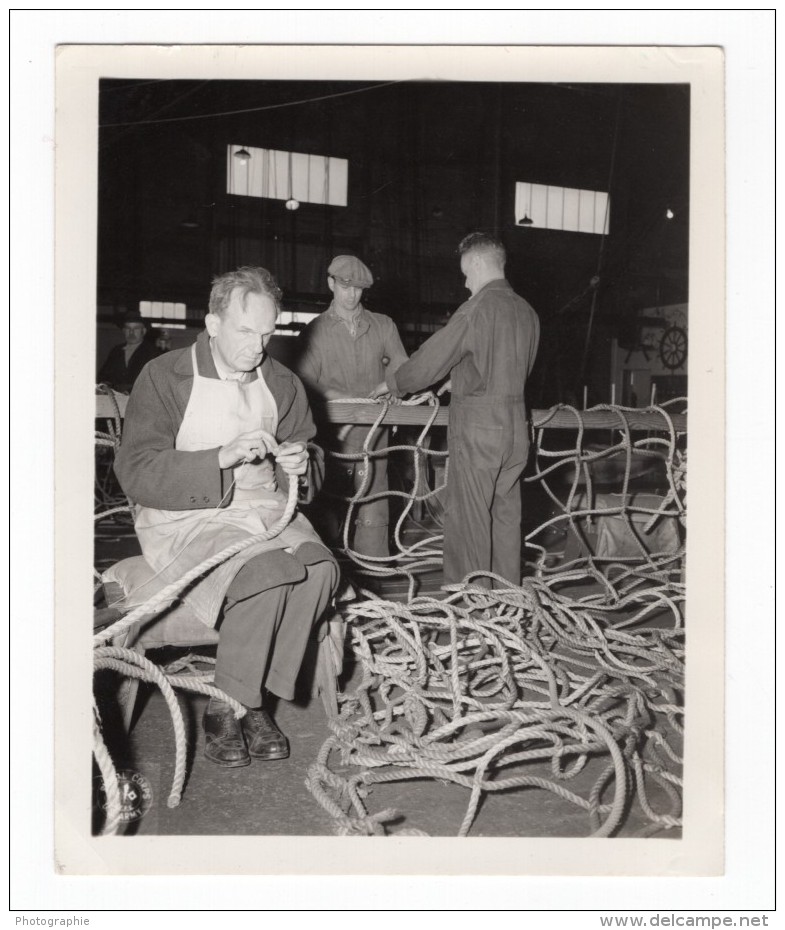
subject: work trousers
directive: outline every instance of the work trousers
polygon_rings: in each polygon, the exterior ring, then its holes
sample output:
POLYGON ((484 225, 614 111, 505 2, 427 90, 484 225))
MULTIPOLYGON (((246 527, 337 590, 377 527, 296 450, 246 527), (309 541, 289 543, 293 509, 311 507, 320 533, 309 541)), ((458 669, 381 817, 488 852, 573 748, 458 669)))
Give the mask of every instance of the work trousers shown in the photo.
POLYGON ((261 707, 263 688, 289 701, 294 698, 296 680, 300 670, 312 627, 325 611, 338 584, 338 571, 334 562, 327 560, 305 566, 306 577, 302 581, 284 584, 254 593, 253 574, 258 568, 252 559, 241 568, 228 590, 219 631, 215 677, 215 685, 247 707, 261 707))
MULTIPOLYGON (((472 399, 468 402, 450 402, 449 465, 444 524, 444 583, 459 583, 470 571, 492 571, 514 585, 520 585, 522 574, 521 479, 529 451, 528 429, 523 402, 507 404, 472 399)), ((473 582, 485 587, 501 587, 498 582, 478 578, 473 582)))

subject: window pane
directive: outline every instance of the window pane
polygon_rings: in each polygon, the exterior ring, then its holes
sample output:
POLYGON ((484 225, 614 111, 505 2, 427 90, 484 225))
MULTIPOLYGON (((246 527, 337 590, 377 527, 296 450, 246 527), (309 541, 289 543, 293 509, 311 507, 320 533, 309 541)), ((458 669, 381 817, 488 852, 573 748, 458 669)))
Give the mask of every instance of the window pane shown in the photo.
POLYGON ((563 195, 563 188, 548 186, 546 190, 547 213, 546 220, 546 226, 550 229, 562 229, 563 195))
POLYGON ((564 216, 563 229, 570 231, 578 231, 578 226, 579 196, 579 191, 575 189, 565 189, 564 194, 564 216))
POLYGON ((516 224, 527 215, 531 218, 530 209, 532 184, 524 182, 517 182, 515 192, 515 214, 516 224))
POLYGON ((596 197, 596 206, 597 220, 594 232, 607 234, 609 230, 609 198, 607 193, 597 192, 596 197))
POLYGON ((345 206, 348 204, 348 161, 345 159, 333 158, 329 158, 327 176, 325 180, 328 196, 327 202, 332 205, 345 206))
POLYGON ((532 185, 532 196, 531 211, 529 215, 532 220, 534 225, 541 228, 547 228, 547 205, 546 188, 541 185, 532 185))
POLYGON ((346 206, 348 189, 348 160, 321 155, 272 150, 246 146, 230 145, 227 149, 227 190, 229 194, 287 200, 290 194, 289 175, 290 163, 292 176, 291 193, 294 198, 302 202, 346 206), (236 154, 243 147, 250 156, 246 159, 237 159, 236 154))
POLYGON ((527 214, 532 221, 533 227, 600 234, 608 231, 609 197, 608 192, 599 192, 535 184, 528 182, 516 182, 515 195, 515 209, 516 225, 527 214))
POLYGON ((579 193, 579 224, 578 229, 582 232, 594 233, 595 203, 594 192, 582 190, 579 193))

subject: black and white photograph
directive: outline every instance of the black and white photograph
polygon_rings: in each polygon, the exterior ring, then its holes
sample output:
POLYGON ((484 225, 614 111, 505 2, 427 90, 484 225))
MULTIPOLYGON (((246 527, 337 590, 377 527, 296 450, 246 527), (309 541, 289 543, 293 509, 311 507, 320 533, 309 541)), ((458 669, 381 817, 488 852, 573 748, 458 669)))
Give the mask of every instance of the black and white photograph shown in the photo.
POLYGON ((718 592, 704 586, 712 565, 692 558, 695 537, 705 553, 722 542, 705 516, 717 422, 704 402, 713 382, 691 360, 719 337, 709 311, 723 291, 710 271, 724 254, 705 205, 722 179, 722 160, 708 158, 721 114, 722 53, 715 49, 522 49, 504 64, 470 49, 357 49, 351 69, 338 66, 340 49, 64 48, 58 61, 62 155, 58 203, 64 226, 86 234, 86 258, 60 279, 60 306, 83 302, 59 354, 82 341, 68 395, 84 414, 69 439, 89 498, 76 518, 92 564, 59 561, 64 603, 92 601, 92 640, 61 654, 58 681, 81 675, 78 742, 61 718, 56 739, 69 742, 67 772, 59 771, 59 798, 79 799, 59 833, 66 871, 85 869, 72 829, 106 872, 162 870, 154 849, 218 849, 215 871, 231 871, 231 852, 259 839, 275 862, 242 862, 239 872, 295 870, 308 849, 339 849, 326 871, 375 870, 386 845, 420 872, 440 840, 447 870, 716 874, 722 867, 722 737, 695 686, 723 664, 722 640, 706 634, 718 592), (565 841, 539 857, 537 841, 565 841), (695 763, 715 761, 709 777, 695 763))
POLYGON ((155 809, 131 823, 136 832, 278 834, 679 837, 681 828, 689 310, 689 84, 130 80, 105 78, 99 88, 97 321, 96 570, 98 829, 129 832, 122 796, 136 794, 128 770, 154 783, 155 809))

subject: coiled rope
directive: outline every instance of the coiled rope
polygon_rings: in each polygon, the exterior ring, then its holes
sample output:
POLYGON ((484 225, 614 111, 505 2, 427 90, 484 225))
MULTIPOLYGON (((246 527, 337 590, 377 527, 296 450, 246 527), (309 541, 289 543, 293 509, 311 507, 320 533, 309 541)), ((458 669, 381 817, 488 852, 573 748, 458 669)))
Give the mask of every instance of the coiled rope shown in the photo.
MULTIPOLYGON (((353 694, 339 696, 341 713, 330 721, 331 734, 308 773, 307 787, 344 834, 384 835, 401 816, 394 810, 369 811, 367 798, 375 785, 423 777, 451 782, 469 790, 468 805, 457 834, 468 835, 484 794, 515 789, 543 789, 585 810, 592 836, 608 836, 619 830, 634 799, 650 824, 643 832, 678 828, 681 814, 681 756, 684 623, 683 548, 675 553, 650 553, 632 516, 637 512, 647 516, 644 534, 661 518, 685 518, 686 458, 666 405, 657 408, 666 428, 633 442, 629 410, 602 406, 617 417, 618 440, 602 451, 584 447, 585 425, 581 411, 560 405, 576 418, 574 447, 555 451, 542 446, 549 416, 540 420, 535 435, 536 473, 525 480, 539 482, 559 511, 526 537, 527 545, 539 554, 535 578, 491 591, 474 582, 489 573, 469 575, 461 585, 445 586, 445 598, 414 597, 417 576, 441 564, 441 536, 438 532, 408 547, 402 540, 402 528, 415 502, 428 500, 444 490, 447 481, 432 490, 423 476, 427 459, 448 456, 425 445, 439 410, 433 394, 411 400, 434 407, 414 444, 373 449, 392 404, 383 400, 360 453, 330 453, 333 457, 365 463, 365 478, 347 503, 343 537, 345 552, 365 574, 406 577, 410 583, 406 605, 369 596, 348 608, 354 654, 362 666, 362 682, 353 694), (640 551, 633 557, 602 559, 590 552, 562 566, 548 566, 548 550, 535 539, 545 529, 567 525, 582 539, 584 524, 600 516, 620 517, 640 551), (348 531, 356 507, 382 496, 401 496, 407 500, 395 527, 396 552, 388 559, 367 557, 350 549, 348 531), (367 496, 373 458, 407 450, 415 456, 412 492, 389 491, 367 496), (663 461, 669 489, 657 507, 633 506, 628 497, 634 457, 663 461), (611 457, 624 462, 619 507, 594 507, 593 466, 611 457), (549 484, 560 469, 571 475, 565 503, 549 484), (670 809, 657 812, 650 799, 652 784, 665 794, 670 809), (594 779, 588 791, 566 786, 568 782, 590 775, 594 779), (551 776, 530 769, 547 762, 551 776), (599 773, 594 772, 600 756, 609 760, 599 773), (341 775, 331 769, 335 757, 340 758, 341 775)), ((269 532, 230 546, 199 565, 95 638, 97 662, 135 677, 163 675, 165 685, 214 694, 210 674, 179 675, 180 668, 152 672, 135 652, 131 658, 105 643, 166 607, 196 578, 258 540, 277 535, 293 516, 297 490, 292 481, 286 512, 269 532)), ((183 779, 177 761, 169 805, 179 803, 183 779)), ((168 699, 180 759, 179 709, 168 699)), ((408 826, 397 834, 422 834, 419 828, 408 826)), ((342 403, 370 403, 362 397, 342 403)))
MULTIPOLYGON (((215 697, 230 705, 239 720, 245 713, 243 706, 219 689, 211 685, 212 673, 195 676, 174 674, 183 668, 178 665, 168 674, 136 651, 118 646, 105 644, 119 637, 136 624, 149 621, 171 605, 180 593, 194 581, 228 559, 256 543, 272 539, 279 535, 291 520, 297 507, 298 493, 298 481, 291 477, 285 509, 278 521, 266 531, 236 542, 195 566, 176 581, 171 583, 119 620, 94 635, 94 671, 109 668, 125 676, 153 683, 159 687, 169 710, 175 735, 175 767, 172 786, 167 803, 170 808, 178 806, 181 800, 186 768, 186 736, 182 715, 173 688, 178 687, 215 697)), ((117 776, 100 735, 100 726, 94 727, 94 753, 107 788, 107 818, 103 834, 116 831, 120 818, 113 808, 114 794, 110 797, 110 785, 117 786, 117 776)))
MULTIPOLYGON (((684 631, 683 546, 677 552, 651 553, 642 538, 660 518, 685 519, 686 459, 669 411, 675 403, 654 408, 663 422, 657 434, 633 440, 630 418, 641 411, 606 405, 593 409, 614 414, 616 440, 600 451, 586 446, 585 416, 574 407, 556 406, 549 415, 565 410, 575 417, 575 444, 565 449, 547 450, 543 442, 550 416, 540 418, 535 435, 535 473, 525 479, 542 485, 558 512, 525 537, 538 556, 535 578, 491 591, 473 582, 488 572, 466 577, 461 585, 445 586, 446 598, 413 597, 415 575, 442 560, 438 532, 407 549, 399 535, 412 503, 443 491, 420 486, 421 460, 434 452, 423 445, 436 416, 436 409, 413 445, 374 449, 377 430, 383 429, 391 404, 383 403, 359 453, 328 453, 335 458, 363 462, 363 482, 347 503, 343 550, 363 573, 409 577, 408 604, 386 601, 365 592, 368 600, 347 607, 354 654, 361 664, 362 681, 354 693, 340 696, 341 713, 330 721, 331 734, 308 773, 307 786, 321 806, 333 816, 338 833, 381 835, 401 816, 395 810, 369 811, 367 800, 373 785, 421 778, 451 782, 469 790, 469 801, 457 835, 469 834, 483 794, 522 788, 546 790, 586 810, 591 836, 609 836, 618 831, 633 800, 650 824, 644 831, 678 828, 681 822, 681 756, 684 631), (367 501, 402 493, 393 490, 366 497, 372 459, 396 451, 413 453, 415 484, 395 534, 397 551, 388 559, 367 557, 350 549, 348 532, 353 511, 367 501), (637 549, 634 555, 601 558, 589 547, 570 563, 549 567, 547 549, 535 540, 546 528, 568 526, 585 542, 584 525, 602 516, 620 519, 637 549), (630 485, 635 460, 663 464, 669 490, 655 507, 631 503, 630 485), (592 469, 607 458, 622 472, 618 506, 595 506, 592 469), (586 793, 568 789, 565 782, 587 775, 591 759, 609 758, 586 793), (565 502, 550 485, 559 471, 570 475, 565 502), (653 783, 664 791, 668 810, 657 812, 649 798, 653 783), (548 762, 551 778, 531 769, 548 762), (643 527, 632 517, 643 514, 647 519, 643 527), (602 801, 612 789, 612 802, 602 801)), ((369 403, 368 399, 350 399, 342 403, 369 403)))
POLYGON ((480 572, 448 588, 444 601, 420 596, 407 605, 375 598, 348 606, 355 655, 362 665, 362 682, 354 693, 341 696, 341 712, 330 723, 331 733, 308 773, 307 786, 317 800, 335 819, 339 832, 378 835, 399 816, 395 811, 370 812, 366 803, 372 785, 427 778, 468 788, 469 802, 457 835, 468 835, 484 793, 540 788, 578 806, 588 814, 591 836, 608 837, 618 829, 634 793, 645 816, 662 829, 680 825, 679 777, 668 769, 680 766, 680 728, 664 736, 670 715, 681 714, 671 697, 683 688, 683 631, 675 611, 669 628, 629 630, 631 621, 648 616, 651 595, 644 590, 614 599, 613 612, 609 603, 582 609, 538 578, 519 586, 491 591, 471 581, 492 575, 480 572), (567 787, 566 783, 587 771, 590 761, 605 754, 611 760, 585 794, 567 787), (671 810, 654 812, 647 794, 649 780, 668 780, 671 810), (552 776, 546 778, 534 765, 549 762, 552 776), (340 762, 341 775, 331 768, 333 757, 340 762), (601 801, 612 785, 612 802, 601 801), (613 625, 621 613, 625 630, 613 625))

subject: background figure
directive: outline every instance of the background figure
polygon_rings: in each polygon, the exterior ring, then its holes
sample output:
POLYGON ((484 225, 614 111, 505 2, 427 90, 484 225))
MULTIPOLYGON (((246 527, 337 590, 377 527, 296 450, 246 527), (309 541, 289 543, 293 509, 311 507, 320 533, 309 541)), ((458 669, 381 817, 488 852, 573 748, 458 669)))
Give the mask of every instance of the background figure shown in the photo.
MULTIPOLYGON (((444 527, 444 582, 459 583, 470 571, 483 570, 494 572, 516 586, 521 583, 521 477, 530 450, 524 393, 527 377, 534 363, 539 341, 539 320, 532 307, 512 290, 504 275, 506 253, 502 243, 483 233, 472 233, 459 244, 460 267, 472 297, 459 307, 444 328, 433 334, 405 364, 390 372, 374 392, 375 397, 390 392, 396 396, 420 391, 450 375, 452 392, 448 428, 449 465, 444 527)), ((490 586, 490 582, 479 578, 478 582, 490 586)))
MULTIPOLYGON (((275 329, 281 294, 271 274, 263 268, 242 268, 214 279, 204 330, 191 347, 168 352, 145 367, 128 401, 122 445, 114 467, 124 491, 136 505, 135 527, 146 562, 165 581, 173 581, 227 546, 262 534, 279 520, 285 509, 289 483, 301 481, 311 494, 319 488, 322 472, 321 450, 308 445, 316 433, 304 389, 297 376, 267 355, 266 347, 275 329)), ((291 701, 313 624, 326 609, 339 580, 336 563, 307 520, 299 513, 276 538, 256 542, 208 572, 188 588, 183 600, 199 620, 219 630, 214 682, 249 710, 240 723, 226 703, 211 698, 203 718, 206 758, 223 767, 248 765, 252 757, 264 760, 281 759, 289 755, 289 745, 266 710, 267 692, 291 701)))
POLYGON ((146 341, 147 327, 141 314, 137 310, 127 312, 123 318, 122 328, 126 344, 113 347, 108 354, 97 375, 97 382, 106 384, 119 392, 129 392, 144 366, 151 360, 160 354, 160 349, 152 341, 146 341))
MULTIPOLYGON (((362 291, 373 284, 372 272, 355 256, 342 255, 335 258, 328 268, 328 285, 333 294, 333 299, 328 309, 308 325, 299 338, 300 348, 298 371, 314 403, 341 398, 368 397, 388 372, 394 371, 408 358, 395 325, 389 316, 368 311, 361 303, 362 291)), ((369 459, 370 476, 366 476, 365 462, 333 459, 329 460, 325 489, 334 494, 350 498, 366 481, 364 496, 385 492, 388 486, 386 455, 369 459)), ((362 554, 382 557, 389 555, 389 503, 385 497, 356 508, 354 532, 350 537, 350 547, 362 554)), ((342 453, 360 453, 370 430, 367 426, 336 427, 320 417, 320 437, 327 447, 342 453)), ((340 545, 340 528, 345 510, 332 509, 329 501, 323 499, 325 510, 325 528, 334 543, 340 545)), ((389 444, 388 429, 377 430, 372 449, 382 449, 389 444)))

